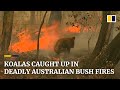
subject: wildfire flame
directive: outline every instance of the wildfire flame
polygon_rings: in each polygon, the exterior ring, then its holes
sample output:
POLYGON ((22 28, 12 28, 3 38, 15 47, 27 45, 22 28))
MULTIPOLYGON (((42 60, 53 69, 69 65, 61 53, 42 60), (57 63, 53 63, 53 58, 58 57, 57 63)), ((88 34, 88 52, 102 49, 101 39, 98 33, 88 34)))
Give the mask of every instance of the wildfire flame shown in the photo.
MULTIPOLYGON (((64 28, 64 30, 59 30, 59 25, 61 25, 57 22, 55 22, 50 26, 43 26, 41 30, 41 34, 39 40, 40 43, 39 46, 41 50, 48 50, 52 51, 55 49, 53 49, 56 42, 60 37, 61 32, 62 34, 65 33, 63 34, 67 33, 65 34, 72 33, 79 33, 81 32, 81 28, 79 24, 79 26, 69 26, 64 28)), ((30 34, 29 29, 24 29, 26 30, 21 30, 23 31, 17 34, 18 38, 18 42, 11 44, 10 49, 12 51, 21 53, 22 52, 26 52, 34 50, 38 49, 37 48, 37 39, 35 40, 32 39, 32 35, 30 34)), ((84 32, 88 32, 88 30, 86 26, 84 29, 84 32)), ((38 36, 38 32, 37 31, 34 35, 38 36)))
MULTIPOLYGON (((55 23, 51 26, 47 27, 43 26, 42 31, 41 29, 41 33, 43 33, 39 39, 40 44, 39 48, 40 46, 40 49, 45 50, 53 50, 54 45, 56 41, 57 41, 59 37, 58 32, 58 27, 59 23, 55 23)), ((36 50, 37 46, 37 40, 32 40, 32 36, 30 34, 28 29, 26 30, 22 30, 22 32, 17 35, 19 40, 17 40, 19 41, 11 45, 11 49, 12 51, 22 53, 20 52, 25 52, 33 50, 36 50)), ((39 34, 37 33, 39 32, 35 33, 35 35, 39 34)))
POLYGON ((70 26, 66 28, 67 33, 68 32, 75 33, 80 33, 81 27, 79 26, 70 26))

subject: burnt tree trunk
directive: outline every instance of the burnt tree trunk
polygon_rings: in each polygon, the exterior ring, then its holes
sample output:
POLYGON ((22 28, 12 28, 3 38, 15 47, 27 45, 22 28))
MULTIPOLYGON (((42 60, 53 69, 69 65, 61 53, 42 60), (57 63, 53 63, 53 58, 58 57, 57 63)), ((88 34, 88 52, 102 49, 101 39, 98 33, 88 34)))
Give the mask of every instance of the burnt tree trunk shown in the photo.
POLYGON ((111 29, 113 25, 113 23, 107 23, 107 15, 110 15, 111 13, 111 11, 103 11, 103 16, 101 29, 99 35, 98 40, 94 49, 91 55, 90 54, 89 63, 90 63, 94 60, 97 55, 99 55, 99 54, 104 46, 107 45, 108 45, 110 36, 111 34, 111 29))
POLYGON ((4 11, 3 21, 3 25, 2 36, 1 46, 1 50, 3 53, 7 53, 8 51, 11 39, 12 29, 13 23, 14 11, 4 11))
POLYGON ((39 54, 39 46, 40 42, 39 41, 41 31, 42 25, 43 27, 44 22, 47 12, 46 10, 45 13, 42 19, 39 29, 37 41, 37 49, 36 60, 38 60, 39 54))
POLYGON ((35 26, 36 22, 35 15, 35 11, 30 11, 30 19, 29 26, 30 24, 29 28, 29 32, 32 37, 33 41, 34 40, 34 36, 33 38, 34 35, 34 32, 36 25, 35 26))
POLYGON ((48 24, 50 25, 55 21, 61 22, 62 16, 61 11, 51 11, 51 13, 48 24))
POLYGON ((30 14, 30 23, 31 25, 35 24, 35 11, 31 11, 30 14))
POLYGON ((100 54, 95 58, 90 67, 95 68, 103 68, 101 67, 106 68, 114 68, 117 63, 119 62, 120 58, 120 32, 112 41, 108 46, 106 45, 102 50, 100 54))
POLYGON ((114 29, 114 24, 112 24, 111 27, 111 33, 109 41, 109 44, 113 39, 113 29, 114 31, 113 27, 114 29))
POLYGON ((90 41, 92 37, 93 34, 92 33, 88 40, 88 55, 90 55, 90 41))

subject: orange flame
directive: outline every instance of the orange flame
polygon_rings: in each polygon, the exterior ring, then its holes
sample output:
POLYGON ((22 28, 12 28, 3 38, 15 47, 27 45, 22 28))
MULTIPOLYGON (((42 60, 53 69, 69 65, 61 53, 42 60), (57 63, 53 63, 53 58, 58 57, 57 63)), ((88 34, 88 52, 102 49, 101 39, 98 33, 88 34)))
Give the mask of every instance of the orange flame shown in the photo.
MULTIPOLYGON (((55 49, 53 49, 56 42, 60 37, 62 33, 63 36, 63 34, 74 33, 80 33, 81 31, 81 26, 79 25, 75 26, 71 26, 67 27, 63 30, 59 30, 59 25, 61 25, 57 22, 55 22, 50 26, 43 26, 41 30, 41 34, 39 40, 40 43, 39 46, 41 50, 48 50, 52 51, 55 49)), ((32 34, 31 36, 29 29, 24 29, 26 30, 21 30, 23 31, 17 34, 18 38, 18 42, 11 44, 10 49, 12 51, 21 53, 22 52, 26 52, 34 50, 38 49, 37 48, 37 40, 33 40, 32 38, 32 34)), ((88 32, 88 28, 86 26, 83 31, 84 32, 88 32)), ((38 32, 37 31, 34 35, 38 36, 38 32)))
MULTIPOLYGON (((54 45, 56 41, 57 41, 59 37, 58 32, 58 27, 59 23, 55 23, 51 26, 47 27, 44 26, 41 31, 41 33, 43 33, 39 39, 40 44, 39 48, 40 46, 40 49, 47 50, 53 50, 54 45)), ((20 52, 25 52, 33 50, 36 50, 37 46, 37 40, 32 40, 32 38, 30 34, 28 29, 26 30, 22 30, 22 32, 17 34, 19 41, 15 43, 12 45, 11 44, 11 49, 12 51, 22 53, 20 52)), ((35 35, 37 34, 39 33, 35 33, 35 35)))
POLYGON ((75 33, 80 33, 80 28, 81 30, 80 26, 70 26, 66 28, 67 33, 68 32, 75 33))

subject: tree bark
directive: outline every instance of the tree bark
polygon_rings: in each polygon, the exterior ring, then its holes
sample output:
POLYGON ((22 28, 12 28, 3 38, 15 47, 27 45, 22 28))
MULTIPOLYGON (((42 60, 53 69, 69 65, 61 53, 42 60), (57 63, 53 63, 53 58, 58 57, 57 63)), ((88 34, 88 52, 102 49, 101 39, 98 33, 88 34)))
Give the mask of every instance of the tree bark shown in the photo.
POLYGON ((92 37, 93 34, 91 34, 91 35, 88 39, 88 55, 90 55, 90 41, 92 37))
POLYGON ((111 34, 111 29, 113 25, 113 23, 107 23, 107 15, 110 15, 111 13, 111 11, 103 11, 103 15, 102 24, 100 32, 98 39, 98 40, 94 49, 91 55, 90 54, 89 63, 90 63, 94 60, 97 55, 99 55, 99 54, 104 46, 104 45, 108 45, 110 36, 111 34))
POLYGON ((12 29, 13 23, 14 11, 4 11, 3 21, 3 25, 2 36, 1 46, 1 50, 3 53, 7 53, 7 51, 8 51, 11 39, 12 29))
POLYGON ((113 30, 114 26, 114 22, 111 26, 111 33, 109 41, 109 44, 113 39, 113 32, 114 28, 113 30))
POLYGON ((35 24, 35 11, 31 11, 30 16, 30 23, 31 25, 35 24))
POLYGON ((119 62, 120 58, 120 32, 112 41, 109 45, 104 47, 101 52, 94 60, 91 65, 92 68, 114 68, 117 63, 119 62))
POLYGON ((51 13, 50 18, 48 23, 50 26, 53 22, 54 21, 59 21, 61 23, 62 16, 61 11, 51 11, 51 13))
POLYGON ((43 27, 44 22, 47 12, 46 10, 45 13, 42 19, 39 29, 37 41, 37 49, 36 60, 38 60, 39 54, 39 46, 40 42, 39 41, 41 31, 42 25, 43 27))

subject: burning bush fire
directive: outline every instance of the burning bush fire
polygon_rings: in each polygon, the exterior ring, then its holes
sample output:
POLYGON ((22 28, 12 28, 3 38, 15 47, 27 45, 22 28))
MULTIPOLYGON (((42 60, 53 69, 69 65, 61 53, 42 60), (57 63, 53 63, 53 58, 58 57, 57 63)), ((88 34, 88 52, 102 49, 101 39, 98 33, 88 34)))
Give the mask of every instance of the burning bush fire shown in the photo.
POLYGON ((79 26, 70 26, 66 28, 67 33, 68 32, 75 33, 80 33, 81 27, 79 26))
MULTIPOLYGON (((60 25, 58 22, 54 22, 51 26, 43 26, 41 31, 41 35, 39 39, 40 44, 39 46, 41 50, 47 50, 51 51, 55 50, 53 49, 55 44, 57 41, 57 40, 61 38, 61 36, 63 36, 67 34, 79 34, 81 30, 81 27, 79 26, 70 26, 66 27, 62 30, 59 29, 60 25)), ((21 32, 17 34, 18 40, 18 42, 12 43, 9 50, 20 53, 24 52, 33 51, 31 50, 36 50, 37 46, 37 39, 35 40, 32 39, 33 36, 30 34, 29 29, 23 29, 22 32, 21 32)), ((38 36, 38 32, 37 32, 33 34, 37 36, 36 37, 38 36)), ((86 29, 85 27, 84 29, 86 29)))
MULTIPOLYGON (((53 47, 55 43, 58 39, 59 38, 58 29, 58 25, 59 25, 58 23, 54 23, 52 26, 46 27, 44 25, 41 31, 42 34, 39 40, 40 40, 40 47, 39 45, 40 49, 47 50, 53 50, 53 47)), ((37 46, 37 40, 32 40, 32 36, 30 34, 28 29, 26 30, 21 30, 23 31, 17 34, 18 38, 18 42, 15 43, 10 46, 11 47, 10 49, 15 52, 20 52, 18 53, 25 52, 35 50, 36 50, 37 46)), ((36 36, 38 33, 35 33, 36 36)))

